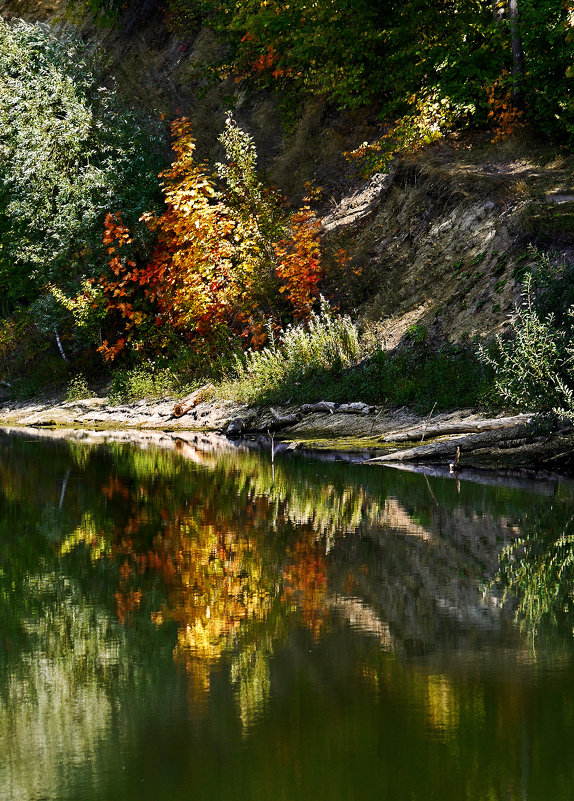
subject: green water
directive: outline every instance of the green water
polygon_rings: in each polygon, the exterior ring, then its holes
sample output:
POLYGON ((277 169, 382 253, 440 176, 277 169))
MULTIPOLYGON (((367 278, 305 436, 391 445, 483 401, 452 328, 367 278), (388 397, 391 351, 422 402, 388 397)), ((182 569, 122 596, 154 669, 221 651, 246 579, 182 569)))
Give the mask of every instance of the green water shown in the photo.
POLYGON ((364 800, 417 801, 569 800, 574 798, 574 663, 572 606, 574 486, 566 481, 486 484, 398 472, 380 467, 317 462, 278 454, 273 468, 268 455, 217 449, 211 440, 160 442, 167 447, 96 444, 0 434, 0 801, 227 801, 364 800))

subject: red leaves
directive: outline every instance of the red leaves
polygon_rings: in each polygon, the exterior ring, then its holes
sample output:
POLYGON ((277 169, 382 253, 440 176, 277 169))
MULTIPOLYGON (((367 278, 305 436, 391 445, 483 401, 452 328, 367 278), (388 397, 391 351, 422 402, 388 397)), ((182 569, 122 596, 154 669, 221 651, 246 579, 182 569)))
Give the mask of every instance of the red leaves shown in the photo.
MULTIPOLYGON (((182 117, 172 123, 174 162, 161 175, 166 207, 162 215, 145 214, 141 219, 157 235, 156 247, 148 263, 142 264, 132 257, 132 238, 120 215, 106 214, 103 240, 109 255, 109 274, 98 279, 108 303, 108 312, 118 320, 121 333, 115 345, 105 343, 99 349, 107 360, 112 360, 137 336, 140 341, 154 340, 153 332, 164 325, 193 343, 199 352, 206 346, 220 349, 222 337, 239 337, 245 346, 260 347, 266 343, 268 320, 274 325, 283 324, 289 304, 296 319, 301 320, 308 316, 316 299, 321 275, 321 253, 318 222, 308 206, 303 207, 290 218, 288 236, 273 242, 287 228, 280 198, 269 192, 237 194, 235 199, 217 189, 205 168, 194 160, 195 145, 189 121, 182 117)), ((239 166, 235 163, 234 181, 240 187, 242 179, 250 187, 239 166)))
POLYGON ((271 69, 276 62, 278 57, 277 53, 273 47, 268 46, 265 52, 256 59, 252 65, 251 69, 252 73, 259 73, 271 69))
POLYGON ((121 256, 118 252, 120 248, 133 244, 128 227, 123 224, 121 214, 107 213, 105 219, 103 243, 108 246, 107 251, 112 256, 108 264, 111 275, 102 275, 98 282, 107 301, 108 318, 115 319, 116 326, 122 332, 115 343, 110 344, 107 338, 98 349, 107 361, 113 361, 141 331, 142 324, 150 322, 151 311, 145 308, 146 302, 160 278, 153 266, 139 267, 135 259, 121 256))
POLYGON ((109 345, 107 340, 104 340, 102 344, 98 349, 98 350, 104 357, 106 361, 113 361, 116 357, 125 347, 125 339, 121 338, 113 345, 109 345))
POLYGON ((286 294, 292 306, 296 318, 301 319, 308 316, 318 293, 318 286, 321 276, 321 268, 320 263, 321 251, 319 233, 320 225, 309 207, 303 207, 292 217, 291 236, 275 244, 274 249, 279 261, 276 271, 282 283, 278 291, 286 294))
POLYGON ((508 85, 508 72, 504 69, 499 78, 486 88, 488 102, 490 109, 487 116, 491 119, 494 135, 492 142, 505 140, 524 125, 524 113, 513 105, 511 97, 511 91, 508 85))
POLYGON ((231 236, 235 227, 227 210, 220 200, 212 181, 207 176, 203 167, 194 161, 195 144, 191 134, 190 122, 183 118, 172 123, 173 147, 176 157, 170 168, 162 173, 167 210, 159 217, 145 214, 143 219, 159 238, 149 268, 156 278, 153 296, 162 312, 174 328, 185 332, 208 331, 210 325, 217 323, 218 309, 226 307, 224 293, 230 289, 220 277, 230 272, 226 268, 232 253, 231 236))
POLYGON ((129 234, 129 229, 122 224, 121 218, 121 214, 115 215, 109 212, 105 215, 105 225, 103 239, 103 243, 108 246, 108 253, 112 254, 116 252, 116 245, 119 249, 124 245, 133 242, 129 234))

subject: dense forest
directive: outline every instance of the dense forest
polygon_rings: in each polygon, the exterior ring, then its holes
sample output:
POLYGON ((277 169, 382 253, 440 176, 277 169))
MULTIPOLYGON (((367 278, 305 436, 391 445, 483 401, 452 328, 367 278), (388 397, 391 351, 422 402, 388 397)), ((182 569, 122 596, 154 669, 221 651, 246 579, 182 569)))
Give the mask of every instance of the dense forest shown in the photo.
MULTIPOLYGON (((566 197, 558 238, 537 237, 522 268, 513 265, 518 305, 504 335, 477 342, 430 333, 427 325, 409 325, 399 345, 390 349, 362 313, 382 280, 350 238, 325 235, 326 201, 312 180, 287 193, 270 179, 268 153, 262 170, 255 135, 241 120, 240 98, 271 97, 279 113, 284 141, 289 139, 310 101, 351 128, 370 120, 369 137, 338 154, 349 192, 411 158, 420 166, 439 143, 492 156, 489 149, 508 142, 522 154, 531 147, 572 176, 569 150, 574 140, 574 4, 569 0, 387 0, 330 0, 322 2, 259 0, 70 0, 53 25, 17 19, 18 5, 0 24, 0 375, 7 393, 17 399, 60 386, 72 397, 103 389, 120 398, 183 392, 210 377, 221 391, 254 400, 308 398, 451 406, 488 402, 570 416, 574 414, 574 295, 571 278, 572 198, 566 197), (194 65, 196 103, 215 84, 236 87, 226 96, 208 159, 197 147, 198 132, 185 107, 155 108, 131 96, 105 47, 111 36, 133 43, 150 25, 182 59, 205 30, 218 42, 211 60, 194 65)), ((504 286, 504 254, 497 253, 492 275, 496 293, 504 286)), ((469 263, 481 280, 478 255, 469 263)))

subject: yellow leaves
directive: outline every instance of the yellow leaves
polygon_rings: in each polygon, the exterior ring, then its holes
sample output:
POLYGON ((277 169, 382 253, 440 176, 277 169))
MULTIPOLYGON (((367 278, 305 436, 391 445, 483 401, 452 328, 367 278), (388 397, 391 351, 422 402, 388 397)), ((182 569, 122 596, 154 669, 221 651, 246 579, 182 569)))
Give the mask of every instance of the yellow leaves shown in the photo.
POLYGON ((88 548, 91 560, 96 561, 110 553, 110 543, 102 530, 98 528, 91 512, 85 512, 79 525, 74 530, 62 543, 59 550, 59 556, 61 557, 70 553, 79 545, 83 544, 88 548))
MULTIPOLYGON (((170 168, 161 173, 165 204, 165 211, 159 216, 148 213, 141 218, 156 235, 157 243, 151 260, 145 267, 119 257, 115 249, 132 241, 118 214, 107 218, 105 241, 110 251, 110 271, 118 280, 101 279, 100 283, 116 318, 120 315, 126 341, 134 348, 134 333, 143 327, 147 333, 156 320, 175 329, 199 347, 235 335, 250 347, 260 347, 266 340, 265 318, 279 320, 289 302, 298 320, 308 315, 316 298, 321 271, 320 262, 319 225, 307 206, 291 217, 289 235, 277 241, 286 231, 288 222, 278 193, 267 189, 255 174, 255 149, 249 137, 228 121, 225 133, 236 147, 237 153, 227 152, 228 164, 218 169, 219 178, 227 183, 227 192, 220 191, 203 166, 194 161, 194 145, 189 122, 182 118, 172 124, 175 158, 170 168)), ((122 348, 105 343, 100 349, 107 359, 114 359, 122 348)), ((147 335, 140 331, 137 341, 145 341, 147 335)))

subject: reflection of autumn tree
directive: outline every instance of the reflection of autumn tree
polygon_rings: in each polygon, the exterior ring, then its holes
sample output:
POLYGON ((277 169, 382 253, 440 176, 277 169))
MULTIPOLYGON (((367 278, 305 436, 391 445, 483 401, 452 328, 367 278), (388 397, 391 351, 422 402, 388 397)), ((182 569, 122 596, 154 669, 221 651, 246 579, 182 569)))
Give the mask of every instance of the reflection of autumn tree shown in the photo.
POLYGON ((267 574, 256 538, 246 537, 220 525, 205 522, 190 535, 186 521, 181 519, 174 523, 172 531, 167 535, 174 553, 175 572, 172 580, 168 585, 168 598, 162 612, 164 619, 176 620, 179 626, 176 656, 184 660, 195 657, 210 661, 218 659, 243 622, 264 619, 269 611, 272 597, 276 594, 273 576, 267 574))
MULTIPOLYGON (((99 489, 103 501, 97 510, 84 513, 80 523, 60 545, 60 556, 70 556, 80 546, 87 550, 93 563, 106 559, 118 577, 114 595, 117 618, 124 626, 145 615, 158 627, 177 624, 174 659, 185 668, 195 708, 208 698, 212 670, 224 658, 229 658, 241 721, 247 728, 264 706, 270 688, 269 663, 277 638, 284 639, 289 629, 288 620, 303 622, 317 638, 327 615, 327 570, 324 540, 304 511, 313 488, 306 488, 304 506, 292 515, 291 506, 296 502, 286 484, 272 496, 264 485, 268 464, 262 463, 258 476, 219 463, 207 470, 194 468, 193 482, 186 481, 184 492, 155 471, 131 471, 131 475, 114 472, 103 477, 99 489)), ((327 487, 327 496, 331 500, 335 489, 327 487)))
MULTIPOLYGON (((248 730, 268 704, 271 682, 271 658, 289 642, 295 628, 303 623, 315 639, 331 636, 341 622, 376 639, 378 649, 394 650, 400 642, 405 608, 415 610, 443 577, 443 561, 458 558, 450 540, 437 544, 432 535, 436 504, 421 477, 404 474, 390 476, 369 468, 322 465, 277 457, 273 484, 270 462, 256 453, 225 453, 217 457, 198 446, 193 449, 193 462, 173 452, 113 445, 104 448, 75 446, 50 462, 57 480, 43 481, 39 462, 12 464, 9 452, 0 463, 10 504, 21 514, 22 498, 31 496, 34 483, 42 487, 38 504, 51 509, 59 522, 58 531, 60 570, 86 579, 86 589, 115 616, 127 641, 144 628, 166 644, 166 652, 185 673, 196 714, 201 702, 217 703, 210 691, 215 673, 229 670, 242 729, 248 730), (396 590, 405 574, 421 582, 397 601, 396 590), (71 464, 64 504, 62 490, 71 464)), ((434 731, 455 730, 464 716, 461 701, 441 677, 426 683, 421 700, 434 731)), ((462 504, 455 483, 433 482, 433 491, 446 516, 462 504)), ((517 505, 522 509, 526 496, 505 489, 487 497, 498 514, 509 515, 517 505)), ((464 485, 462 495, 467 508, 484 512, 485 488, 464 485)), ((547 504, 547 498, 528 495, 528 511, 534 519, 547 504)), ((424 620, 407 631, 420 637, 433 627, 424 620)), ((459 598, 457 584, 451 597, 459 598)))
MULTIPOLYGON (((503 763, 521 759, 522 742, 511 735, 525 718, 531 691, 529 649, 511 647, 504 632, 491 656, 509 661, 494 682, 490 656, 481 677, 469 656, 479 647, 488 649, 492 632, 480 622, 465 623, 461 640, 457 621, 443 616, 440 635, 424 621, 441 613, 428 600, 456 556, 441 528, 428 527, 426 508, 436 506, 420 476, 388 476, 375 470, 276 460, 276 485, 270 483, 270 464, 253 455, 192 464, 171 453, 124 449, 110 457, 108 450, 74 461, 63 506, 59 507, 69 460, 46 459, 43 477, 37 463, 23 456, 19 465, 4 453, 0 463, 10 494, 0 502, 14 514, 0 527, 0 612, 11 616, 17 568, 30 577, 19 584, 21 631, 4 631, 2 657, 24 666, 9 689, 7 706, 0 710, 0 738, 7 743, 7 756, 19 765, 18 777, 29 796, 43 794, 37 753, 49 753, 51 766, 73 757, 73 742, 89 759, 98 747, 97 737, 130 729, 141 710, 143 738, 149 738, 150 709, 172 707, 195 722, 205 712, 211 735, 220 721, 227 734, 238 736, 227 712, 230 692, 244 736, 269 743, 268 770, 257 775, 261 798, 274 798, 274 776, 281 766, 290 777, 295 758, 308 759, 306 777, 318 777, 310 789, 320 798, 325 780, 316 770, 317 759, 342 744, 352 747, 366 777, 373 763, 379 775, 410 777, 413 762, 422 765, 420 783, 405 779, 405 797, 423 797, 428 782, 442 790, 442 798, 456 797, 446 777, 445 758, 449 758, 457 793, 472 785, 469 797, 492 798, 501 796, 499 780, 503 763), (52 507, 61 526, 23 548, 40 515, 26 494, 36 481, 42 493, 37 505, 52 507), (301 710, 314 701, 332 709, 322 728, 301 726, 301 710), (40 562, 54 573, 47 593, 33 571, 40 562), (34 638, 42 656, 36 665, 24 638, 34 638), (189 710, 181 710, 186 687, 192 701, 189 710), (477 747, 487 748, 483 765, 476 761, 477 747), (33 715, 47 723, 40 728, 29 726, 33 715), (35 706, 24 706, 22 698, 35 697, 35 706), (56 711, 52 702, 56 689, 61 700, 56 711)), ((194 742, 199 770, 218 770, 221 752, 226 760, 242 759, 242 748, 218 748, 217 733, 205 738, 207 727, 198 726, 194 742)), ((507 515, 510 504, 503 490, 484 496, 485 489, 464 487, 479 509, 487 498, 507 515)), ((544 697, 540 730, 573 706, 557 694, 551 713, 544 697)), ((436 498, 461 502, 453 482, 431 484, 436 498)), ((549 506, 548 496, 530 499, 531 520, 549 506)), ((558 532, 571 512, 544 524, 558 532)), ((387 797, 397 797, 397 788, 388 786, 387 797)))
MULTIPOLYGON (((225 653, 229 653, 239 635, 245 639, 251 626, 265 621, 280 591, 281 575, 264 542, 270 521, 276 517, 276 508, 267 498, 250 495, 238 504, 236 476, 215 471, 207 494, 204 480, 198 480, 186 496, 162 495, 162 505, 154 506, 150 484, 143 479, 129 485, 116 474, 107 477, 101 488, 102 495, 114 504, 114 522, 102 517, 98 527, 94 515, 85 513, 80 524, 61 545, 60 555, 70 554, 80 543, 86 546, 93 561, 106 557, 117 568, 118 584, 114 595, 118 619, 124 625, 138 613, 148 613, 156 626, 176 622, 178 631, 173 657, 186 667, 196 698, 208 693, 210 671, 225 653)), ((254 677, 265 672, 263 665, 250 670, 245 659, 237 664, 238 686, 244 697, 260 695, 265 683, 254 677), (248 675, 254 680, 249 687, 248 675)), ((256 662, 266 655, 264 648, 255 657, 256 662)))
POLYGON ((300 608, 303 620, 317 639, 327 614, 327 568, 324 550, 316 540, 313 529, 308 529, 303 531, 298 541, 290 550, 290 563, 284 573, 285 585, 283 595, 284 600, 293 605, 300 608))

